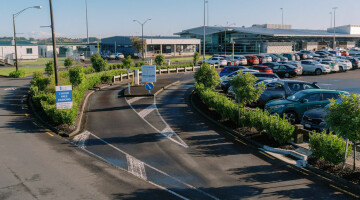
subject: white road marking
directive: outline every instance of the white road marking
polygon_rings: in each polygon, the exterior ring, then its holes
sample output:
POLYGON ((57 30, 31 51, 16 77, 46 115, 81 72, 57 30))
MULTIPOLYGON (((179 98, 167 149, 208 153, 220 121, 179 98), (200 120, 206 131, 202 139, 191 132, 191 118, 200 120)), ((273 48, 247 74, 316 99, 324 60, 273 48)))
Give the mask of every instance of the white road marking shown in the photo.
POLYGON ((125 97, 125 99, 128 104, 132 109, 136 113, 149 125, 157 132, 161 134, 173 142, 179 145, 185 147, 183 148, 188 148, 188 145, 175 133, 165 121, 160 114, 157 108, 155 98, 154 99, 154 104, 152 105, 155 105, 155 109, 158 115, 163 122, 166 126, 167 127, 169 127, 169 129, 166 129, 168 130, 164 132, 164 130, 162 131, 159 130, 149 122, 143 117, 137 112, 136 111, 129 101, 125 97), (173 139, 172 136, 175 136, 173 139), (171 134, 168 133, 170 132, 171 134))
POLYGON ((168 126, 161 131, 162 134, 167 136, 168 137, 172 137, 170 136, 177 134, 168 126))
POLYGON ((75 136, 73 139, 74 142, 79 148, 84 149, 86 148, 86 141, 89 137, 91 133, 88 131, 86 131, 80 134, 75 136))
POLYGON ((137 159, 132 156, 128 155, 126 155, 128 166, 128 171, 132 174, 144 180, 147 180, 147 176, 146 175, 144 163, 137 159))
POLYGON ((16 90, 16 88, 7 88, 3 90, 9 91, 7 90, 16 90))
MULTIPOLYGON (((144 166, 145 166, 155 171, 172 179, 179 183, 180 183, 203 194, 213 199, 218 200, 220 199, 199 189, 176 178, 171 176, 165 172, 162 171, 146 163, 142 162, 144 166)), ((128 157, 129 156, 135 158, 117 147, 107 142, 96 135, 92 133, 89 132, 92 136, 101 141, 107 145, 124 154, 128 157)), ((175 195, 183 199, 189 199, 187 198, 182 196, 162 186, 160 186, 148 180, 144 180, 154 185, 158 186, 175 195)), ((107 162, 107 160, 85 149, 84 150, 107 162)))
POLYGON ((139 112, 138 113, 141 118, 144 118, 149 114, 156 109, 158 108, 155 106, 157 105, 153 104, 144 109, 139 112))
POLYGON ((131 98, 130 100, 127 100, 129 104, 135 103, 134 102, 144 98, 145 97, 133 97, 135 98, 131 98))

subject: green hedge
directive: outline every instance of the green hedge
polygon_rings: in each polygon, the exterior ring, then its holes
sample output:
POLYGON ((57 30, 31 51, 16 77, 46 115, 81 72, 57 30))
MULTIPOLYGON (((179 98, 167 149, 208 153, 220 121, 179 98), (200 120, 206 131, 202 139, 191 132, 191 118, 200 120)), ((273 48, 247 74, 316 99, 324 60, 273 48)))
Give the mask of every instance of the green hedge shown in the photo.
POLYGON ((26 75, 25 71, 24 71, 20 69, 19 70, 10 72, 9 75, 9 77, 14 78, 16 78, 25 77, 26 75))
MULTIPOLYGON (((331 131, 328 135, 325 130, 321 133, 317 133, 313 132, 310 136, 310 141, 309 141, 311 152, 312 150, 312 155, 319 159, 323 159, 336 165, 342 163, 345 152, 345 147, 346 143, 345 143, 344 139, 336 135, 333 135, 331 131)), ((351 152, 352 148, 352 147, 350 144, 347 152, 347 156, 349 156, 351 152)))
MULTIPOLYGON (((261 110, 257 108, 253 110, 245 108, 241 108, 240 126, 245 127, 253 127, 260 131, 265 131, 273 137, 279 144, 283 144, 289 141, 292 136, 294 131, 294 127, 285 119, 281 118, 277 115, 271 115, 266 111, 261 110)), ((232 102, 229 98, 210 89, 206 89, 202 84, 195 84, 195 90, 198 95, 203 103, 210 107, 215 109, 216 112, 220 114, 223 119, 229 119, 235 123, 239 123, 238 112, 238 105, 232 102)))

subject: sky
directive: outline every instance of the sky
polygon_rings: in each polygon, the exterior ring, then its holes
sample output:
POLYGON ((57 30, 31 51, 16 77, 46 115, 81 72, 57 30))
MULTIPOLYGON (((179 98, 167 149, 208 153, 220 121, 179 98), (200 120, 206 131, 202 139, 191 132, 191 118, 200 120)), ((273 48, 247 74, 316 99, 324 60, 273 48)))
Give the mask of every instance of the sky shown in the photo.
MULTIPOLYGON (((142 22, 149 18, 152 19, 144 25, 144 35, 155 36, 169 36, 186 29, 203 26, 204 6, 204 0, 87 0, 88 6, 89 36, 101 38, 118 35, 126 36, 141 35, 141 25, 132 21, 136 19, 142 22)), ((281 24, 281 7, 284 11, 284 24, 291 24, 293 29, 327 29, 330 25, 332 7, 336 7, 336 26, 352 24, 360 25, 360 0, 208 0, 208 18, 209 26, 235 23, 236 26, 250 26, 254 24, 281 24)), ((50 24, 49 0, 0 0, 0 37, 13 35, 12 15, 27 7, 40 5, 43 9, 28 9, 16 17, 16 28, 17 36, 41 38, 51 37, 50 28, 39 28, 50 24)), ((53 0, 53 8, 56 37, 86 38, 86 23, 85 0, 53 0)))

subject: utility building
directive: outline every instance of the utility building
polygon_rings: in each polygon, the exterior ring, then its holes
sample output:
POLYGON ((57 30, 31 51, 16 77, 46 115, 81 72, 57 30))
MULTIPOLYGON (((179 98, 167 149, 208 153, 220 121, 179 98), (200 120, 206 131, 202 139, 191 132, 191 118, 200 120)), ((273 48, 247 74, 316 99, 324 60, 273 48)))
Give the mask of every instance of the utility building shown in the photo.
MULTIPOLYGON (((38 45, 30 42, 24 41, 17 41, 17 56, 20 61, 23 60, 34 60, 38 58, 38 45)), ((15 58, 15 48, 12 41, 0 41, 0 60, 7 63, 12 63, 15 58)))

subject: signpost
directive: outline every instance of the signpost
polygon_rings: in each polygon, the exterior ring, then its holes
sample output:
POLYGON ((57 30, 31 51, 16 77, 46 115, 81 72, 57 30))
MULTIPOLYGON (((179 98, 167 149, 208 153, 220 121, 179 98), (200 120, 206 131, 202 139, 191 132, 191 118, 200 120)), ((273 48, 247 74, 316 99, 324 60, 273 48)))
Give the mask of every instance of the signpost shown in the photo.
POLYGON ((235 61, 231 61, 230 64, 230 66, 235 66, 235 61))
POLYGON ((142 83, 151 82, 156 82, 156 66, 154 65, 143 65, 142 68, 142 83))
POLYGON ((56 108, 59 109, 71 109, 73 105, 72 96, 72 85, 68 85, 64 86, 56 86, 56 108))
POLYGON ((150 82, 145 85, 145 89, 149 91, 149 94, 151 94, 151 90, 154 88, 154 84, 150 82))

